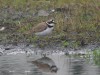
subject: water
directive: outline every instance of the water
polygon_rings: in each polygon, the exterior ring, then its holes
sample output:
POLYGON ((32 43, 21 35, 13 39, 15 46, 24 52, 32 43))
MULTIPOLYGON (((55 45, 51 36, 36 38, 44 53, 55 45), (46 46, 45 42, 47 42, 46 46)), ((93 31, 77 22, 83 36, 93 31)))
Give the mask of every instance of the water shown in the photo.
POLYGON ((46 56, 48 57, 54 62, 58 69, 57 73, 46 72, 41 70, 35 65, 31 63, 31 61, 39 59, 43 57, 43 55, 38 54, 40 53, 34 53, 33 51, 33 54, 25 54, 25 52, 18 53, 17 51, 17 54, 11 53, 10 53, 7 55, 0 56, 0 75, 100 75, 100 66, 95 65, 93 60, 91 59, 92 60, 88 60, 85 58, 81 57, 67 56, 62 53, 58 54, 60 53, 54 53, 46 56))

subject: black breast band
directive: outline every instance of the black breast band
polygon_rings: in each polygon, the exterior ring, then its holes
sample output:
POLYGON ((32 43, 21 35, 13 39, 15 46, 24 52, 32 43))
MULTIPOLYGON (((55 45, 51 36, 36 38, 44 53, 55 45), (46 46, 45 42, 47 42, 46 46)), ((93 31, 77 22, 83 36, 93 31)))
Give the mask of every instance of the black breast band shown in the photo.
POLYGON ((51 28, 54 26, 50 26, 46 21, 46 23, 50 29, 51 28))
POLYGON ((52 28, 53 26, 48 25, 49 28, 52 28))

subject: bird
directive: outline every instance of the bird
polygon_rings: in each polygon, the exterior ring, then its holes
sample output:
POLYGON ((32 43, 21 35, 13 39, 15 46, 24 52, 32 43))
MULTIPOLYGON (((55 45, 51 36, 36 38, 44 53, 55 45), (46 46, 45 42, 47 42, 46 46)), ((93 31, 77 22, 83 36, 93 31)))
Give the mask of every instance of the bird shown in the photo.
POLYGON ((53 60, 48 57, 43 57, 41 58, 31 62, 39 68, 37 69, 39 69, 44 72, 46 72, 57 73, 58 69, 53 60))
POLYGON ((56 24, 54 20, 52 19, 49 20, 44 22, 42 22, 40 23, 34 27, 31 28, 33 29, 31 29, 24 34, 33 34, 34 36, 34 34, 38 36, 43 36, 51 34, 54 28, 55 23, 56 24))

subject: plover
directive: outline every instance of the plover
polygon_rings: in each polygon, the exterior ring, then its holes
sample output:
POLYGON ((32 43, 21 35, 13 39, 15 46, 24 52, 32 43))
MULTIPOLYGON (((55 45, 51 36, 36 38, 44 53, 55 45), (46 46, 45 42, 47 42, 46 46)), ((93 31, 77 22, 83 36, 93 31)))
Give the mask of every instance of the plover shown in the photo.
POLYGON ((38 67, 38 69, 42 70, 40 71, 48 72, 57 73, 58 69, 57 66, 56 66, 54 61, 48 57, 43 57, 34 61, 31 62, 38 67))
POLYGON ((55 23, 53 19, 52 19, 48 20, 49 21, 39 23, 38 25, 34 27, 30 30, 27 32, 25 33, 28 34, 34 34, 40 36, 44 36, 52 33, 52 31, 54 28, 55 23))

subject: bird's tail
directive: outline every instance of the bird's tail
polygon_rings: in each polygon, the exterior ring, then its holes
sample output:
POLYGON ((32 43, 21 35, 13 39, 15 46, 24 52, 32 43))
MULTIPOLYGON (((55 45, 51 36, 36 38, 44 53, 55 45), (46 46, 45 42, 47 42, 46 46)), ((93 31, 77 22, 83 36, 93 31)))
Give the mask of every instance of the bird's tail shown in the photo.
POLYGON ((28 31, 26 31, 22 34, 27 35, 29 35, 34 36, 35 34, 31 32, 33 31, 30 30, 28 31))

